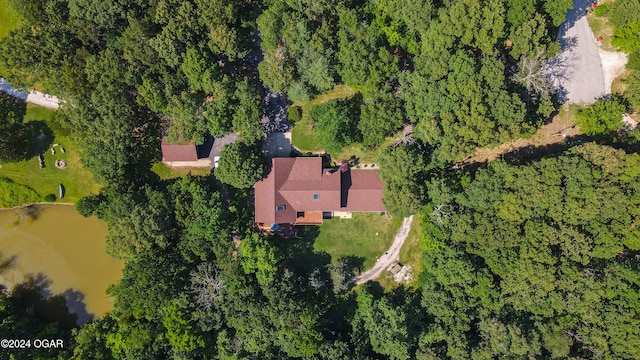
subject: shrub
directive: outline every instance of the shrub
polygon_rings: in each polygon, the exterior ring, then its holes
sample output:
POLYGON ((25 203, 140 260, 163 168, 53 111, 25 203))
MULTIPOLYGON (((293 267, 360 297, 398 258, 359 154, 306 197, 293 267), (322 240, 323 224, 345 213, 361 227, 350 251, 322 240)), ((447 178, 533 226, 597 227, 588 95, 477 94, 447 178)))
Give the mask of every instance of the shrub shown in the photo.
POLYGON ((76 209, 82 216, 87 217, 98 214, 102 203, 106 201, 106 197, 102 195, 90 195, 82 198, 75 204, 76 209))
POLYGON ((608 20, 613 24, 615 28, 619 28, 625 26, 630 23, 637 20, 640 16, 640 0, 620 0, 614 2, 610 4, 610 8, 607 12, 608 20))
POLYGON ((351 144, 356 140, 357 134, 352 116, 346 103, 333 100, 326 103, 314 107, 311 112, 313 118, 317 123, 317 127, 319 134, 320 141, 327 151, 332 152, 339 152, 342 148, 351 144))
POLYGON ((623 27, 617 28, 614 31, 614 35, 612 40, 612 44, 621 50, 627 53, 632 53, 639 49, 640 49, 640 20, 632 22, 623 27))
POLYGON ((627 64, 627 68, 633 70, 640 70, 640 49, 636 49, 633 53, 629 54, 628 62, 627 64))
POLYGON ((597 102, 590 106, 579 111, 576 117, 578 124, 583 132, 591 136, 605 134, 617 129, 621 126, 622 116, 625 111, 625 106, 614 100, 598 100, 597 102))
POLYGON ((304 83, 300 82, 296 82, 289 87, 288 95, 288 99, 294 103, 307 103, 310 99, 310 92, 308 88, 304 83))
POLYGON ((604 3, 602 4, 597 6, 595 10, 595 15, 599 17, 604 17, 608 16, 608 13, 610 9, 610 4, 608 3, 604 3))
POLYGON ((297 107, 289 106, 287 110, 287 116, 289 121, 292 122, 296 122, 300 120, 302 116, 301 109, 302 108, 295 106, 297 107))

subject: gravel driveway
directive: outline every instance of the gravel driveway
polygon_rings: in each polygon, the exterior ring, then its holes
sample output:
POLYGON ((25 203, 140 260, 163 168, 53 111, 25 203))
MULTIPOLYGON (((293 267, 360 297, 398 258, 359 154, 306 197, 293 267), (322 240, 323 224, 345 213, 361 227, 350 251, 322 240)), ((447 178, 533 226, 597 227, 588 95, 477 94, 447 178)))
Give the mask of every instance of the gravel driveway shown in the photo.
POLYGON ((599 54, 599 50, 586 17, 586 10, 593 0, 573 0, 574 8, 568 12, 566 21, 561 27, 559 36, 562 49, 559 59, 565 70, 563 76, 556 77, 556 83, 559 87, 559 101, 564 102, 582 104, 592 104, 599 98, 606 94, 604 75, 599 54))

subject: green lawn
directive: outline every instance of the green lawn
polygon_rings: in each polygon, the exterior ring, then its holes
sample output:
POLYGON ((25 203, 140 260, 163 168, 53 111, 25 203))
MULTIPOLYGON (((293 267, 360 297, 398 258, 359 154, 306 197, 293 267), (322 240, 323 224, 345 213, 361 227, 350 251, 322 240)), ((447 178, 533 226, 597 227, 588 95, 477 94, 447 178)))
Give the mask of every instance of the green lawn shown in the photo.
POLYGON ((179 177, 183 177, 189 174, 196 176, 204 175, 208 175, 211 173, 211 169, 205 168, 182 168, 176 169, 168 167, 162 162, 156 162, 152 167, 152 171, 158 175, 163 180, 175 178, 179 177))
POLYGON ((7 0, 0 0, 0 39, 6 36, 8 32, 18 27, 21 22, 20 18, 10 6, 7 0))
MULTIPOLYGON (((401 249, 399 263, 403 265, 409 265, 412 269, 413 280, 404 286, 414 287, 418 286, 418 280, 422 270, 422 263, 423 247, 420 241, 422 234, 422 229, 419 215, 414 215, 409 234, 401 249)), ((386 271, 375 281, 387 291, 401 285, 394 280, 389 272, 386 271)))
MULTIPOLYGON (((4 38, 8 33, 10 31, 16 28, 21 24, 21 20, 17 14, 13 10, 9 5, 7 0, 0 0, 0 39, 4 38)), ((5 70, 1 64, 0 66, 0 77, 2 77, 5 72, 5 70)))
POLYGON ((352 219, 326 219, 321 226, 310 226, 299 228, 298 235, 305 241, 313 240, 313 249, 315 253, 328 253, 332 259, 349 256, 361 259, 363 270, 372 267, 378 257, 389 249, 402 222, 402 218, 394 218, 390 219, 379 213, 354 213, 352 219))
POLYGON ((27 203, 39 202, 43 200, 41 196, 34 190, 26 185, 18 184, 9 179, 3 178, 0 177, 0 208, 8 208, 27 203))
POLYGON ((314 125, 312 120, 304 118, 292 125, 292 145, 301 150, 302 151, 311 151, 315 152, 319 151, 323 151, 323 147, 319 144, 319 136, 318 132, 314 129, 314 125))
POLYGON ((43 128, 48 135, 45 141, 33 140, 33 147, 43 147, 48 145, 44 150, 45 168, 39 169, 37 156, 23 162, 1 164, 0 177, 11 179, 16 183, 26 185, 33 189, 42 197, 52 193, 58 198, 58 185, 62 184, 65 189, 65 197, 59 202, 75 202, 85 195, 98 192, 100 188, 89 171, 83 168, 80 162, 80 149, 76 142, 59 129, 52 120, 55 111, 40 107, 32 104, 28 104, 24 123, 29 123, 38 128, 43 128), (54 166, 55 161, 63 159, 69 164, 65 170, 59 169, 54 166), (54 147, 56 154, 52 155, 50 151, 51 145, 57 143, 61 145, 54 147), (61 153, 61 147, 65 148, 65 153, 61 153))
POLYGON ((587 16, 588 22, 595 38, 601 36, 603 39, 601 44, 601 48, 606 51, 619 51, 612 45, 611 41, 613 36, 613 28, 608 22, 607 18, 603 17, 597 17, 594 12, 587 16))
POLYGON ((394 139, 402 134, 402 130, 396 137, 389 137, 379 146, 373 150, 363 147, 361 143, 356 143, 351 145, 344 148, 338 153, 332 154, 332 157, 338 161, 345 159, 350 159, 354 156, 357 158, 359 163, 366 164, 371 164, 376 163, 379 155, 382 150, 387 147, 393 144, 395 140, 394 139))

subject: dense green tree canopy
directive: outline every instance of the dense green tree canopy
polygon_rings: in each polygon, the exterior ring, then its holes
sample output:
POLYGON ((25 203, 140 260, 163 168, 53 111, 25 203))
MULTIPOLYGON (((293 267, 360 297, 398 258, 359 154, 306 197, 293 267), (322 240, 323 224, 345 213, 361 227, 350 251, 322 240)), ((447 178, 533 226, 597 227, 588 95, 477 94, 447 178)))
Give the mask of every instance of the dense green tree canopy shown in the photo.
POLYGON ((622 116, 626 109, 624 105, 619 103, 615 100, 598 100, 596 103, 578 111, 576 118, 578 124, 583 132, 588 135, 601 135, 606 134, 621 127, 622 125, 622 116))
POLYGON ((342 148, 351 144, 360 136, 356 129, 354 119, 358 114, 354 114, 353 101, 342 101, 332 100, 328 102, 317 106, 312 109, 312 116, 316 123, 321 142, 326 146, 326 150, 332 152, 340 151, 342 148))
POLYGON ((215 171, 215 176, 221 181, 234 187, 239 189, 252 187, 262 177, 264 169, 264 163, 256 144, 249 144, 239 141, 232 144, 224 146, 220 154, 219 166, 215 171))
POLYGON ((592 143, 572 149, 560 156, 517 167, 500 161, 490 163, 488 168, 477 173, 475 180, 462 191, 452 197, 429 192, 431 202, 425 209, 426 240, 433 245, 425 262, 428 277, 423 294, 423 305, 436 322, 427 336, 432 351, 446 351, 447 357, 514 355, 566 357, 582 354, 628 358, 637 357, 637 350, 626 341, 619 342, 616 335, 623 331, 627 340, 639 336, 632 328, 637 328, 637 298, 627 298, 627 290, 617 290, 619 285, 637 294, 638 284, 628 278, 629 272, 638 271, 632 256, 640 249, 639 234, 636 226, 638 198, 631 189, 639 182, 639 156, 592 143), (449 206, 446 216, 438 216, 438 207, 441 203, 449 206), (467 341, 470 336, 488 340, 475 345, 467 341), (515 312, 520 315, 512 319, 504 314, 515 312))
POLYGON ((380 167, 379 175, 385 183, 384 195, 383 202, 387 211, 394 216, 406 217, 416 212, 420 208, 424 201, 425 191, 425 172, 427 165, 424 160, 424 156, 416 144, 408 146, 396 146, 387 148, 383 150, 378 159, 380 167))
POLYGON ((23 118, 26 111, 26 104, 20 100, 4 93, 0 93, 0 161, 7 162, 24 160, 29 150, 30 142, 36 139, 30 139, 27 129, 23 123, 23 118))

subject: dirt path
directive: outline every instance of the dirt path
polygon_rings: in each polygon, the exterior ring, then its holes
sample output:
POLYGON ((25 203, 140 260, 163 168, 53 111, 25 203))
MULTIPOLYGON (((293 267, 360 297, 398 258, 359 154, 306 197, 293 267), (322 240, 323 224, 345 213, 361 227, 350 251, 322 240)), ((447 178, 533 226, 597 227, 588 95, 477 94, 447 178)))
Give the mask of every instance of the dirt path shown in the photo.
POLYGON ((473 156, 464 160, 462 166, 469 164, 486 162, 494 160, 504 153, 509 153, 516 150, 532 146, 535 147, 542 147, 561 142, 567 137, 579 135, 580 133, 573 120, 570 116, 565 115, 561 116, 559 115, 554 117, 551 123, 543 125, 532 137, 527 139, 521 138, 498 146, 494 148, 477 148, 473 156))
POLYGON ((381 256, 373 267, 357 276, 356 283, 359 285, 378 278, 391 264, 398 261, 401 248, 408 236, 413 218, 413 216, 404 219, 402 224, 397 234, 396 235, 393 243, 386 253, 381 256))
POLYGON ((30 103, 32 103, 44 107, 52 109, 58 109, 61 101, 56 96, 50 95, 35 91, 29 91, 28 94, 25 90, 13 88, 4 78, 0 78, 0 91, 1 91, 30 103))

